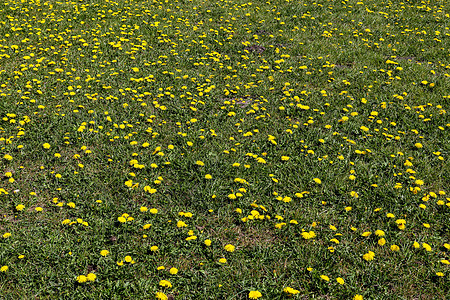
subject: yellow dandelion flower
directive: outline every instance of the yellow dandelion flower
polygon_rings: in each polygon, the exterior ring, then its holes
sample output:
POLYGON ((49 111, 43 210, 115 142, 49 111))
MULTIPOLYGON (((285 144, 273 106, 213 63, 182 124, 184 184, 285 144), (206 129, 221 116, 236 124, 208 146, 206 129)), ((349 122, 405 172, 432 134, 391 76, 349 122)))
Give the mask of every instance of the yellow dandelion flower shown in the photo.
POLYGON ((248 297, 251 299, 257 299, 263 296, 262 295, 259 291, 250 291, 248 297))
POLYGON ((224 249, 229 252, 231 252, 235 251, 235 246, 231 245, 232 244, 228 244, 224 246, 224 249))
POLYGON ((87 277, 87 280, 93 282, 95 281, 97 276, 93 273, 89 273, 86 277, 87 277))

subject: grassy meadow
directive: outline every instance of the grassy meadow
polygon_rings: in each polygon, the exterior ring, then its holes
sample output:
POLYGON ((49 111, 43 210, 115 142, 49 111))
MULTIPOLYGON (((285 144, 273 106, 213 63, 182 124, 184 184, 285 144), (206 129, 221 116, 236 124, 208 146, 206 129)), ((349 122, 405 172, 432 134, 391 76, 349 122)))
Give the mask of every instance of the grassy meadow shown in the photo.
POLYGON ((174 0, 88 0, 70 1, 4 0, 0 6, 0 299, 450 299, 450 268, 450 2, 409 0, 314 1, 174 0))

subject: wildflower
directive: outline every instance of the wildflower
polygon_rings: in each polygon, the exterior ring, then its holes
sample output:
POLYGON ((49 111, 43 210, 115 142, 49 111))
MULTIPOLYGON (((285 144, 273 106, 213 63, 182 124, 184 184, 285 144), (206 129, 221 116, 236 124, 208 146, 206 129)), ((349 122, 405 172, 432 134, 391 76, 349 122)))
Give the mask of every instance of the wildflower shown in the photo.
POLYGON ((406 220, 402 219, 398 219, 397 221, 396 219, 396 223, 398 227, 400 230, 404 230, 405 228, 406 220))
POLYGON ((177 226, 178 228, 187 227, 187 224, 186 223, 182 221, 178 221, 177 224, 177 226))
POLYGON ((3 238, 5 238, 5 239, 10 237, 11 235, 11 233, 7 232, 4 234, 3 233, 3 238))
POLYGON ((425 250, 429 252, 433 250, 432 249, 430 245, 426 243, 422 243, 422 245, 425 249, 425 250))
POLYGON ((97 276, 93 273, 89 273, 87 276, 87 280, 92 282, 95 281, 97 276))
POLYGON ((153 252, 155 252, 159 249, 158 248, 157 246, 153 246, 149 249, 153 252))
POLYGON ((249 294, 249 298, 252 299, 257 299, 263 296, 262 295, 259 291, 250 291, 249 294))
POLYGON ((106 257, 110 252, 107 250, 101 250, 100 253, 100 255, 106 257))
POLYGON ((25 207, 24 205, 20 204, 16 206, 16 210, 18 211, 22 211, 25 207))
POLYGON ((43 146, 44 149, 50 149, 51 145, 48 143, 44 143, 43 146))
POLYGON ((294 289, 290 287, 287 287, 282 290, 286 293, 294 295, 299 293, 299 290, 294 289))
POLYGON ((82 275, 80 275, 77 277, 77 281, 80 283, 84 283, 88 280, 86 276, 82 275))
POLYGON ((224 258, 220 258, 219 261, 220 263, 224 264, 228 261, 224 258))
POLYGON ((205 179, 209 179, 207 180, 212 179, 212 175, 208 174, 206 174, 205 177, 205 179))
POLYGON ((316 184, 321 184, 322 182, 319 178, 315 178, 313 179, 316 184))
POLYGON ((363 259, 367 261, 370 261, 374 259, 375 253, 371 251, 369 251, 369 252, 363 255, 363 259))
POLYGON ((208 239, 204 241, 204 244, 209 247, 211 244, 211 240, 208 239))
POLYGON ((145 212, 149 209, 147 207, 143 206, 141 207, 140 208, 141 213, 142 212, 145 212))
POLYGON ((10 155, 8 154, 7 154, 5 154, 3 158, 10 161, 14 158, 10 155))
POLYGON ((328 276, 324 275, 319 276, 322 277, 320 278, 326 281, 329 281, 330 280, 328 276))
POLYGON ((365 127, 366 126, 361 126, 360 129, 366 132, 369 131, 369 128, 365 127))
POLYGON ((375 235, 380 237, 385 236, 385 232, 381 230, 376 230, 375 233, 375 235))
POLYGON ((391 245, 390 249, 393 251, 399 251, 400 250, 399 246, 398 246, 394 244, 395 245, 391 245))
POLYGON ((170 274, 175 275, 178 273, 178 269, 174 267, 172 267, 169 271, 170 274))
POLYGON ((235 250, 235 246, 234 246, 230 244, 226 244, 228 245, 224 246, 224 249, 229 252, 233 252, 235 250))
POLYGON ((381 246, 385 245, 386 241, 384 238, 382 238, 378 240, 378 244, 381 246))
POLYGON ((158 210, 154 208, 152 208, 151 210, 150 208, 150 213, 153 214, 157 214, 158 212, 158 210))
POLYGON ((354 296, 353 300, 363 300, 363 296, 358 294, 354 296))
POLYGON ((3 266, 0 268, 0 272, 5 272, 10 268, 7 266, 3 266))
POLYGON ((161 280, 159 283, 160 286, 165 287, 171 288, 172 287, 172 283, 171 285, 170 281, 165 280, 161 280))
POLYGON ((423 146, 421 143, 415 143, 415 145, 414 146, 419 149, 424 147, 423 146))
POLYGON ((168 298, 165 294, 161 292, 157 292, 156 295, 156 299, 164 300, 168 300, 168 298))
POLYGON ((127 256, 124 258, 125 262, 130 263, 132 262, 132 257, 131 256, 127 256))
POLYGON ((343 285, 345 282, 343 278, 338 277, 337 279, 336 277, 336 281, 340 284, 343 285))
POLYGON ((307 231, 303 232, 302 233, 302 237, 305 239, 311 239, 315 237, 316 235, 313 231, 305 232, 307 231))
POLYGON ((440 277, 443 277, 444 275, 444 273, 440 272, 436 272, 436 275, 440 277))

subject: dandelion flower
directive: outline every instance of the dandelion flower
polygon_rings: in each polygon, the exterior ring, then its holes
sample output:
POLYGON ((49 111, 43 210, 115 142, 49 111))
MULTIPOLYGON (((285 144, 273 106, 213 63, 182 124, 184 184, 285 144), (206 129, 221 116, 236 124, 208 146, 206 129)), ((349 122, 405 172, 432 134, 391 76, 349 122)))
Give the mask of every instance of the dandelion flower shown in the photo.
POLYGON ((178 269, 174 267, 172 267, 169 271, 170 274, 175 275, 178 273, 178 269))
POLYGON ((263 296, 262 295, 259 291, 250 291, 249 294, 249 298, 252 299, 257 299, 263 296))
POLYGON ((374 259, 375 253, 371 251, 369 251, 369 252, 363 255, 363 259, 367 260, 365 261, 370 261, 374 259))
POLYGON ((426 243, 422 243, 422 245, 426 251, 430 252, 431 250, 432 252, 432 249, 430 245, 426 243))
POLYGON ((324 275, 319 276, 322 277, 320 278, 326 281, 329 281, 330 280, 328 276, 324 275))
POLYGON ((106 257, 110 252, 107 250, 101 250, 100 253, 100 255, 106 257))
POLYGON ((86 276, 82 275, 81 275, 77 277, 77 281, 80 283, 84 283, 88 280, 86 276))
POLYGON ((95 281, 97 276, 93 273, 89 273, 87 276, 87 280, 92 282, 95 281))
POLYGON ((286 293, 294 295, 299 293, 301 291, 291 288, 292 287, 287 287, 282 290, 286 293))
POLYGON ((165 294, 161 292, 157 292, 156 295, 156 299, 164 300, 168 300, 167 294, 166 296, 165 294))
POLYGON ((381 230, 376 230, 375 233, 375 235, 380 237, 385 236, 385 232, 381 230))
POLYGON ((177 226, 178 228, 187 227, 187 224, 186 223, 182 221, 178 221, 177 224, 177 226))
POLYGON ((10 268, 7 266, 3 266, 0 268, 0 272, 5 272, 10 268))
POLYGON ((235 246, 234 246, 230 244, 226 244, 228 245, 224 246, 224 249, 229 252, 231 252, 235 251, 235 246))
POLYGON ((391 245, 390 249, 393 251, 399 251, 400 250, 399 246, 398 246, 394 244, 395 245, 391 245))
POLYGON ((160 286, 165 287, 171 288, 172 287, 172 283, 171 285, 170 281, 165 280, 161 280, 159 283, 160 286))

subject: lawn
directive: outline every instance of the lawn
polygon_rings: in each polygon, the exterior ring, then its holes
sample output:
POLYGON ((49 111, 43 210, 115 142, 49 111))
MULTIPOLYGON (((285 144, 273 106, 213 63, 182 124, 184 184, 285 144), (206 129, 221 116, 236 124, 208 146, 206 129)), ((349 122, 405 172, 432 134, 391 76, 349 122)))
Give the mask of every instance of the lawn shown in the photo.
POLYGON ((0 299, 450 299, 450 227, 450 1, 440 1, 247 1, 153 0, 82 0, 74 1, 6 0, 0 4, 0 299))

